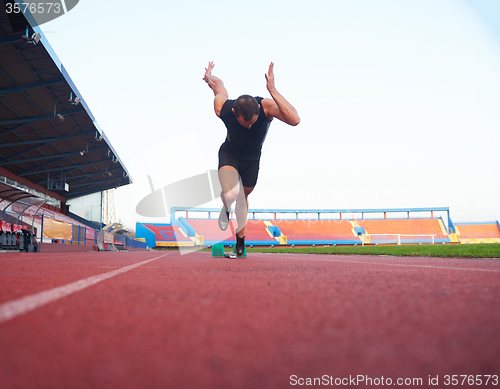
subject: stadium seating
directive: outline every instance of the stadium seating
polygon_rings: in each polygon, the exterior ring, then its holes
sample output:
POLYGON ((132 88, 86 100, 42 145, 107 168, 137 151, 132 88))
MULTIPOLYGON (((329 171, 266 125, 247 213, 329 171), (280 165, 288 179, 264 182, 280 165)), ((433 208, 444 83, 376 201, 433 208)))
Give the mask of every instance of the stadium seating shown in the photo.
MULTIPOLYGON (((210 244, 231 240, 231 227, 225 231, 221 231, 218 226, 218 221, 213 219, 186 219, 186 222, 195 230, 197 234, 203 236, 205 243, 210 244)), ((234 224, 235 223, 231 222, 233 227, 234 229, 234 224)))
MULTIPOLYGON (((465 239, 487 239, 500 242, 500 226, 498 222, 453 225, 447 208, 435 208, 429 209, 409 208, 404 209, 372 210, 374 209, 360 210, 250 210, 245 232, 247 246, 262 245, 266 246, 285 245, 291 246, 382 244, 396 244, 465 243, 465 239), (431 216, 415 217, 410 217, 410 213, 422 212, 431 216), (383 218, 364 218, 374 213, 383 214, 383 218), (386 213, 397 213, 398 218, 387 218, 386 213), (435 212, 447 213, 434 217, 435 212), (357 214, 361 214, 361 218, 353 218, 357 214), (332 214, 339 217, 336 219, 331 218, 332 214), (400 216, 404 212, 408 217, 400 216), (346 214, 350 217, 342 217, 346 214)), ((170 224, 150 224, 144 232, 145 236, 138 236, 148 241, 149 247, 153 247, 157 242, 174 242, 181 243, 190 240, 194 246, 208 246, 222 242, 226 245, 234 245, 237 222, 232 212, 229 228, 225 231, 220 230, 217 219, 210 215, 219 214, 219 209, 207 208, 187 209, 175 208, 171 215, 170 224), (204 212, 208 217, 203 217, 204 212)), ((142 229, 143 223, 137 223, 142 229)))
POLYGON ((174 247, 181 246, 192 246, 194 241, 187 237, 184 233, 178 226, 174 226, 167 224, 145 224, 143 225, 154 233, 156 242, 156 246, 174 247))
POLYGON ((459 235, 461 242, 466 243, 475 243, 500 242, 500 228, 497 222, 492 223, 456 224, 455 225, 457 232, 459 235))
POLYGON ((86 231, 86 240, 89 242, 94 242, 96 238, 96 232, 93 227, 89 227, 82 223, 74 219, 59 212, 52 210, 48 210, 44 208, 38 209, 36 205, 25 210, 24 209, 25 220, 29 221, 29 224, 34 223, 35 231, 41 229, 42 223, 43 218, 47 218, 71 224, 80 228, 80 231, 86 231))
POLYGON ((353 232, 353 226, 349 220, 322 220, 312 219, 310 220, 270 220, 271 224, 278 227, 287 238, 288 245, 331 244, 357 244, 362 242, 353 232))
MULTIPOLYGON (((234 244, 235 238, 235 228, 237 228, 237 223, 235 220, 231 220, 231 226, 225 231, 220 231, 218 224, 218 220, 214 219, 186 219, 190 226, 195 230, 197 234, 203 237, 205 244, 212 244, 220 242, 224 242, 230 245, 234 244)), ((268 233, 266 224, 260 220, 248 220, 245 230, 245 237, 246 241, 249 245, 256 244, 261 244, 270 245, 277 244, 277 240, 268 233)))
MULTIPOLYGON (((268 245, 272 245, 277 244, 278 240, 273 236, 264 222, 260 220, 248 220, 247 224, 245 228, 245 236, 246 242, 249 242, 251 244, 268 245)), ((232 238, 234 242, 234 237, 232 237, 232 238)))
POLYGON ((374 219, 356 220, 360 227, 361 226, 365 228, 367 234, 389 234, 401 234, 401 243, 416 243, 415 241, 418 235, 434 235, 434 242, 437 243, 450 242, 449 237, 440 218, 424 218, 420 219, 414 218, 407 218, 403 219, 374 219), (406 237, 403 235, 413 235, 406 237))
MULTIPOLYGON (((367 234, 390 234, 415 235, 411 237, 401 237, 401 243, 418 243, 423 241, 418 237, 422 235, 427 236, 427 240, 431 241, 433 234, 435 243, 446 242, 451 242, 440 219, 436 218, 422 219, 378 219, 353 221, 345 220, 320 220, 316 219, 304 220, 283 220, 275 219, 268 221, 270 227, 277 227, 286 240, 288 245, 345 244, 361 244, 362 240, 354 231, 355 226, 363 226, 367 234)), ((217 219, 185 219, 198 235, 204 235, 206 245, 216 242, 226 242, 231 245, 234 240, 234 233, 219 231, 217 219)), ((279 244, 279 240, 268 229, 264 220, 249 220, 245 232, 247 245, 272 245, 279 244)))
POLYGON ((0 249, 3 250, 28 251, 36 251, 37 244, 36 241, 26 226, 15 224, 11 224, 5 221, 0 221, 0 249))
POLYGON ((9 249, 11 245, 11 225, 5 221, 0 221, 0 245, 1 249, 6 250, 4 249, 9 249))

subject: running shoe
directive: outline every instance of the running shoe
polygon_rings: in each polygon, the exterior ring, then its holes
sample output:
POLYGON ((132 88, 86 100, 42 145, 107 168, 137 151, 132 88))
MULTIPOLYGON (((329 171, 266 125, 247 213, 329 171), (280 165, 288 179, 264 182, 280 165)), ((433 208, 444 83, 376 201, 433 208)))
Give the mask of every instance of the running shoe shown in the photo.
POLYGON ((240 238, 237 234, 236 236, 236 253, 238 256, 242 256, 244 252, 245 246, 245 236, 244 236, 240 238))
POLYGON ((223 231, 224 231, 228 228, 229 222, 229 212, 226 211, 224 207, 221 210, 218 221, 219 228, 223 231))

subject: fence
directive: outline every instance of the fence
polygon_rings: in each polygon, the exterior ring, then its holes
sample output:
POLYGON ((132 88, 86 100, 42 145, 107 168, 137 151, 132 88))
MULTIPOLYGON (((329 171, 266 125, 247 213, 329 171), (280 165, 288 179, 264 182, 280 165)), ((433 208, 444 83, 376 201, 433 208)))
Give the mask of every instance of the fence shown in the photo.
POLYGON ((65 221, 57 220, 54 218, 49 217, 45 214, 40 215, 40 233, 37 237, 41 243, 62 243, 84 245, 96 245, 96 230, 86 226, 65 221))
POLYGON ((3 223, 0 229, 0 249, 20 249, 27 248, 33 251, 37 251, 38 243, 62 243, 66 244, 98 246, 103 248, 108 246, 121 249, 134 248, 146 248, 145 242, 136 241, 126 235, 127 231, 106 231, 102 233, 101 245, 97 244, 100 231, 84 224, 56 211, 58 207, 54 207, 52 212, 49 208, 47 198, 38 197, 39 193, 32 193, 22 186, 8 180, 2 180, 0 175, 0 219, 3 223))

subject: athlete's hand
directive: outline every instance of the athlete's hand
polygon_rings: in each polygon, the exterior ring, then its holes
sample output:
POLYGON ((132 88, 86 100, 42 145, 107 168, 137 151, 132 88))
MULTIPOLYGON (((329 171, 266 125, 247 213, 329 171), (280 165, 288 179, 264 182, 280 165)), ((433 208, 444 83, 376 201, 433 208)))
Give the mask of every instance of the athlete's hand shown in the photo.
POLYGON ((272 61, 269 67, 267 75, 266 73, 265 76, 267 81, 267 85, 266 85, 269 92, 275 91, 276 90, 275 86, 274 71, 273 73, 274 64, 272 61))
POLYGON ((214 64, 211 60, 209 63, 207 68, 205 68, 205 74, 203 78, 203 80, 209 84, 210 86, 211 74, 213 67, 214 69, 214 64))

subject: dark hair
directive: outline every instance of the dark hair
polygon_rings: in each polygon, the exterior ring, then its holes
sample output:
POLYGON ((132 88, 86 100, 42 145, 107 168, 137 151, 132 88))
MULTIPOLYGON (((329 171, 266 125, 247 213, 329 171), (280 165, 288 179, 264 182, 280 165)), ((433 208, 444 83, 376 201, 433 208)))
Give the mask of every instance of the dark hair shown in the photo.
POLYGON ((242 95, 235 101, 234 106, 234 113, 236 117, 243 116, 244 120, 247 121, 251 120, 255 115, 259 115, 259 105, 254 97, 247 95, 242 95))

